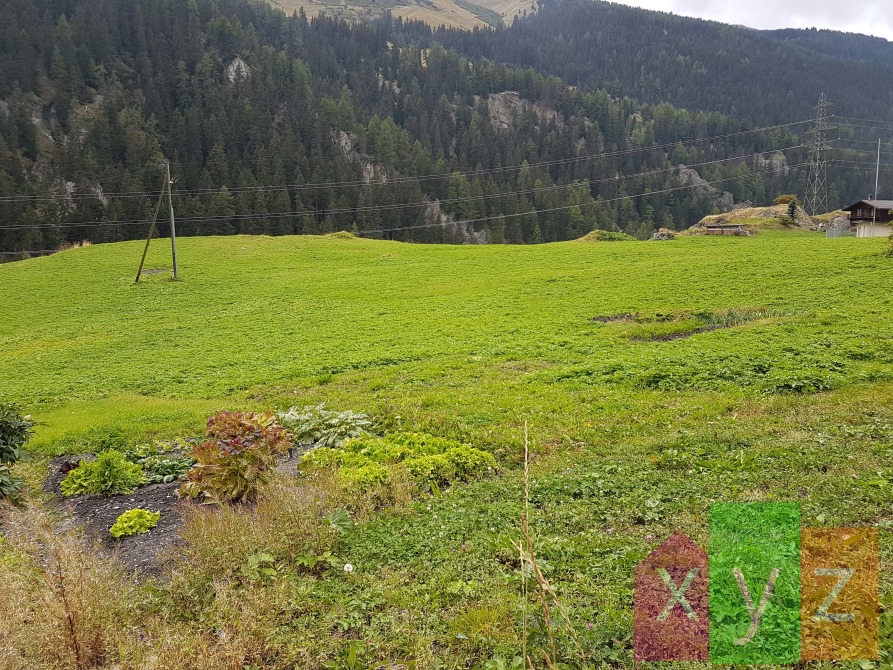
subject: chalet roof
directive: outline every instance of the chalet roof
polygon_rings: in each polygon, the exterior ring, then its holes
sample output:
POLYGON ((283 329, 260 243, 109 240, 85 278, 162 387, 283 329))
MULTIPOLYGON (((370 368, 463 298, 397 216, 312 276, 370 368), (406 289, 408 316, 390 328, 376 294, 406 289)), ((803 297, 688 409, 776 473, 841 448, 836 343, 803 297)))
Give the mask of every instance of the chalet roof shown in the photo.
POLYGON ((876 207, 878 209, 893 210, 893 200, 879 200, 863 199, 865 200, 860 200, 853 204, 843 208, 844 211, 849 211, 860 206, 876 207))

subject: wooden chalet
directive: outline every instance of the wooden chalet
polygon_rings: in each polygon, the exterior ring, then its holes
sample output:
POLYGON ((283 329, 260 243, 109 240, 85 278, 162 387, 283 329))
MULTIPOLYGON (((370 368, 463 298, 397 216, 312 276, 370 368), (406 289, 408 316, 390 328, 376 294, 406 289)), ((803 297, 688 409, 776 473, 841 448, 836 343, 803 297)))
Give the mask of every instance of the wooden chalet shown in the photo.
POLYGON ((891 222, 893 222, 893 200, 880 200, 864 199, 843 208, 849 215, 850 227, 856 229, 857 237, 885 237, 891 234, 891 222))

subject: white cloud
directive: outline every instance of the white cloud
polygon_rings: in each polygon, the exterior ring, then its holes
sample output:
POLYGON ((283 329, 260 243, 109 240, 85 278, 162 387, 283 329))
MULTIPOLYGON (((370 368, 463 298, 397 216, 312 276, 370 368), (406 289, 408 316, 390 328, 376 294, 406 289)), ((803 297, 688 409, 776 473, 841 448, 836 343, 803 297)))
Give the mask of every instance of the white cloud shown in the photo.
POLYGON ((887 8, 887 0, 861 0, 857 3, 843 3, 836 0, 749 0, 745 2, 729 2, 725 0, 618 0, 624 4, 655 10, 666 11, 685 16, 691 16, 763 29, 782 28, 802 28, 813 27, 874 35, 893 41, 893 14, 887 8))

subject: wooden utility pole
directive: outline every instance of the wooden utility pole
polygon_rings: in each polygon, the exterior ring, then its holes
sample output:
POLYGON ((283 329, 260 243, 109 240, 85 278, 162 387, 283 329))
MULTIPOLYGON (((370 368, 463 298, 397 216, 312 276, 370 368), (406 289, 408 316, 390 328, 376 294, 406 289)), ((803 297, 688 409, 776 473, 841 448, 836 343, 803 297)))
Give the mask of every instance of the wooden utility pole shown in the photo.
POLYGON ((164 163, 165 174, 163 183, 149 229, 145 246, 137 274, 134 283, 138 283, 141 277, 150 242, 154 234, 158 217, 163 199, 166 191, 168 197, 171 232, 172 255, 173 269, 173 279, 178 280, 178 269, 175 222, 172 194, 172 186, 175 181, 171 179, 169 163, 164 163))
MULTIPOLYGON (((144 250, 134 283, 138 283, 142 273, 150 242, 154 234, 156 225, 157 218, 159 213, 165 190, 165 183, 163 183, 160 191, 158 200, 154 214, 150 225, 144 250)), ((165 180, 169 182, 169 178, 165 177, 165 180)))
POLYGON ((876 224, 877 202, 879 199, 878 193, 879 183, 879 170, 880 164, 881 144, 881 140, 879 137, 878 145, 877 160, 876 181, 874 193, 874 198, 875 204, 873 208, 872 227, 872 234, 874 234, 874 228, 876 224))
POLYGON ((173 273, 173 279, 178 280, 178 265, 177 260, 176 237, 175 223, 172 194, 172 188, 173 182, 170 173, 170 165, 166 162, 166 172, 167 186, 169 205, 172 251, 173 273))

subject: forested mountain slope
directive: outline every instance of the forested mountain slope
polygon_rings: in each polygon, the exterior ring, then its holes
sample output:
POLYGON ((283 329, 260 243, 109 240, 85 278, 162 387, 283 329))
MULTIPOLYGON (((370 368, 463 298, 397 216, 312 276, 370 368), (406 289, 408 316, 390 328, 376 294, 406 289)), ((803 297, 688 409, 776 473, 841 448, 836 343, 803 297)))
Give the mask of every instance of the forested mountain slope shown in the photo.
POLYGON ((762 31, 762 34, 770 38, 801 47, 807 50, 835 58, 871 63, 893 68, 893 44, 888 40, 876 37, 829 30, 819 30, 814 29, 786 29, 762 31))
MULTIPOLYGON (((420 23, 390 18, 354 24, 326 17, 287 16, 267 5, 243 0, 10 0, 0 7, 0 246, 1 252, 43 250, 76 240, 110 241, 143 237, 161 184, 161 161, 172 163, 179 234, 273 234, 322 233, 341 229, 404 240, 519 243, 573 239, 597 227, 645 237, 657 226, 685 228, 709 213, 742 201, 764 203, 780 192, 802 191, 810 103, 784 113, 784 127, 760 131, 746 118, 642 102, 593 87, 570 88, 559 78, 489 60, 469 59, 439 45, 434 39, 453 39, 420 23)), ((831 173, 832 205, 863 192, 863 181, 850 170, 831 173)), ((495 48, 508 33, 523 39, 526 19, 511 29, 468 35, 495 48)))
POLYGON ((516 18, 511 28, 494 32, 441 30, 435 38, 471 58, 489 58, 557 76, 573 85, 602 88, 614 95, 628 95, 649 103, 667 102, 694 110, 716 111, 762 123, 776 123, 809 115, 820 92, 825 91, 834 101, 836 114, 893 119, 893 43, 874 38, 830 32, 792 31, 770 33, 595 0, 543 0, 537 13, 516 18))

